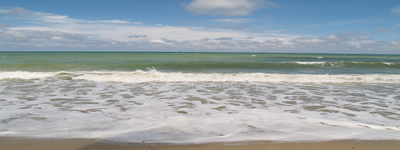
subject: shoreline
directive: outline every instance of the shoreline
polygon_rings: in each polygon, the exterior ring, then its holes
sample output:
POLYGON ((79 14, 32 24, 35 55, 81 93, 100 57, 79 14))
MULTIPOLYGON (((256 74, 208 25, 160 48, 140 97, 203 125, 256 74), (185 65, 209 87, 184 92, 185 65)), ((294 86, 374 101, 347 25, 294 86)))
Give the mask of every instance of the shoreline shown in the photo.
POLYGON ((400 146, 400 140, 355 140, 357 139, 347 140, 325 141, 319 142, 315 141, 303 142, 281 142, 259 141, 237 142, 208 143, 200 144, 157 144, 147 143, 143 144, 139 143, 119 143, 102 142, 101 140, 91 139, 32 139, 26 138, 4 137, 0 137, 0 150, 23 150, 27 149, 34 150, 51 150, 55 149, 62 150, 109 150, 107 149, 124 150, 132 149, 139 150, 146 150, 150 149, 155 150, 244 150, 298 150, 317 150, 321 149, 328 150, 358 150, 356 149, 369 150, 381 149, 390 150, 397 150, 400 146))

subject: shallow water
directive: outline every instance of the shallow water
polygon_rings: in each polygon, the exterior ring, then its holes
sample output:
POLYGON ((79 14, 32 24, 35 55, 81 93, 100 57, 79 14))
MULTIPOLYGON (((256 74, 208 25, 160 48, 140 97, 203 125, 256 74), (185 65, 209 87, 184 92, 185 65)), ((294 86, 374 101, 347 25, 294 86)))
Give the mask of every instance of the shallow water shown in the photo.
MULTIPOLYGON (((97 138, 105 141, 143 143, 192 143, 250 141, 311 141, 353 139, 382 140, 392 139, 399 140, 400 128, 400 75, 397 68, 383 68, 380 74, 375 73, 380 67, 373 68, 369 74, 365 68, 355 69, 337 68, 352 73, 321 73, 321 69, 314 70, 312 74, 302 73, 302 67, 290 73, 281 73, 279 69, 275 72, 271 69, 265 69, 254 73, 239 67, 234 69, 223 67, 216 70, 200 68, 199 70, 182 68, 161 70, 156 66, 148 66, 159 69, 129 70, 123 67, 117 67, 107 70, 103 65, 89 66, 90 69, 83 69, 79 64, 86 65, 97 59, 97 53, 91 58, 80 58, 77 67, 55 68, 39 66, 37 71, 31 71, 31 67, 24 69, 18 68, 18 59, 12 62, 16 69, 3 69, 0 73, 0 136, 16 136, 50 138, 97 138)), ((305 58, 299 56, 296 64, 319 65, 320 61, 311 64, 309 59, 321 59, 313 55, 305 58)), ((54 58, 55 63, 70 62, 64 65, 72 65, 75 60, 67 54, 68 58, 63 58, 58 61, 54 58)), ((395 63, 370 56, 364 56, 376 62, 395 63)), ((161 54, 157 54, 153 61, 161 61, 161 54)), ((172 60, 186 62, 193 60, 185 58, 172 60)), ((26 58, 20 58, 22 66, 27 65, 26 58)), ((337 56, 340 61, 351 58, 337 56)), ((290 72, 289 68, 283 72, 290 72)), ((325 58, 330 56, 317 56, 325 58)), ((287 58, 283 57, 285 64, 287 58)), ((258 56, 262 54, 252 54, 258 56)))

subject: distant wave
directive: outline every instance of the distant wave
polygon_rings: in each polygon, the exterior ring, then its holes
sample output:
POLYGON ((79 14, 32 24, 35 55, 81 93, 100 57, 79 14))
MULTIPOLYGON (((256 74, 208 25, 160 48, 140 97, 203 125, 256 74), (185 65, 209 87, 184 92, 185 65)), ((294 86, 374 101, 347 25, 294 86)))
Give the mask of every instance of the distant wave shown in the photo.
POLYGON ((353 62, 348 62, 342 61, 336 62, 318 61, 307 62, 303 61, 295 61, 291 62, 285 62, 288 63, 292 63, 304 65, 331 65, 329 66, 341 65, 341 66, 345 65, 349 66, 350 65, 356 65, 354 64, 368 66, 373 67, 382 66, 395 65, 399 65, 400 67, 400 63, 392 62, 353 62))

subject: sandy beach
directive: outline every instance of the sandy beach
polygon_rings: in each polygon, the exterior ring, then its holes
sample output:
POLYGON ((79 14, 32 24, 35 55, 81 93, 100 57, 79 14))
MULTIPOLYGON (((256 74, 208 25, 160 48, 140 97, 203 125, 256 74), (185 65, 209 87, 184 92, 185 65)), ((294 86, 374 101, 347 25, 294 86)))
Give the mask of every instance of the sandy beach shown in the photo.
POLYGON ((231 143, 212 143, 204 144, 182 145, 154 144, 117 144, 100 142, 93 139, 26 139, 6 137, 0 137, 0 149, 3 150, 52 150, 56 149, 61 150, 107 150, 111 149, 116 150, 129 150, 133 149, 138 150, 244 150, 242 149, 251 150, 323 150, 379 150, 398 150, 400 146, 400 141, 382 140, 373 141, 355 140, 346 140, 336 141, 318 142, 286 143, 262 142, 253 142, 231 143))

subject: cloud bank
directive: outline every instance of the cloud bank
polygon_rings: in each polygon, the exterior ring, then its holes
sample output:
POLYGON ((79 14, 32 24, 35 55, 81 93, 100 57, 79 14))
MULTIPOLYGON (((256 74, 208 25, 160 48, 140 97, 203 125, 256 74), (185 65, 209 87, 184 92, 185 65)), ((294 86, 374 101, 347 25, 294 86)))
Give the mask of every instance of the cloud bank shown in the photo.
MULTIPOLYGON (((23 26, 15 27, 11 24, 5 23, 0 24, 0 47, 3 51, 26 50, 62 51, 66 50, 85 51, 169 51, 224 52, 282 52, 305 53, 384 53, 400 54, 400 39, 392 41, 377 41, 371 36, 366 33, 345 31, 320 37, 315 37, 289 34, 282 30, 274 30, 258 32, 250 32, 243 29, 249 29, 249 26, 238 26, 218 28, 209 28, 159 25, 147 25, 144 23, 139 23, 115 19, 110 21, 104 20, 84 20, 74 19, 67 16, 32 11, 17 7, 19 8, 0 9, 0 14, 6 15, 18 21, 29 22, 31 23, 23 26)), ((381 33, 390 32, 394 30, 383 28, 376 31, 381 33)))

